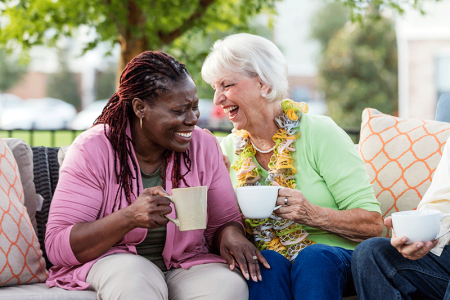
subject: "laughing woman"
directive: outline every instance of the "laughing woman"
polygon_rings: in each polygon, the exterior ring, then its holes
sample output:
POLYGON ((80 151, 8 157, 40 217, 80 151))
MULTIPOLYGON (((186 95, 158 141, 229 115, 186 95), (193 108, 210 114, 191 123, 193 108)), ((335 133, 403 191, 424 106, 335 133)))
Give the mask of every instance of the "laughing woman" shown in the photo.
POLYGON ((376 200, 362 161, 348 135, 328 117, 308 114, 306 105, 283 99, 288 89, 286 61, 278 48, 266 38, 248 34, 235 34, 215 43, 202 68, 202 76, 215 90, 214 103, 221 106, 228 115, 235 128, 232 134, 225 138, 221 144, 224 155, 228 156, 233 165, 230 174, 234 187, 253 185, 281 185, 276 205, 284 205, 266 220, 246 220, 247 228, 252 232, 256 245, 270 264, 271 269, 261 268, 263 281, 249 281, 250 299, 341 299, 345 289, 353 289, 351 269, 351 253, 358 243, 368 238, 381 235, 382 221, 379 204, 376 200))
POLYGON ((183 65, 167 54, 147 51, 137 56, 127 65, 121 76, 119 90, 111 98, 92 128, 81 134, 72 144, 63 163, 60 177, 51 206, 46 235, 46 247, 49 258, 53 264, 47 283, 48 287, 56 286, 71 290, 88 289, 96 290, 99 299, 248 299, 247 285, 244 278, 260 276, 256 259, 263 260, 255 246, 246 240, 233 190, 226 167, 221 163, 222 155, 213 137, 196 127, 199 115, 198 98, 195 83, 183 65), (174 216, 173 206, 165 196, 171 189, 188 186, 208 186, 208 216, 206 229, 180 232, 173 223, 169 223, 165 215, 174 216), (238 262, 241 272, 235 266, 238 262))

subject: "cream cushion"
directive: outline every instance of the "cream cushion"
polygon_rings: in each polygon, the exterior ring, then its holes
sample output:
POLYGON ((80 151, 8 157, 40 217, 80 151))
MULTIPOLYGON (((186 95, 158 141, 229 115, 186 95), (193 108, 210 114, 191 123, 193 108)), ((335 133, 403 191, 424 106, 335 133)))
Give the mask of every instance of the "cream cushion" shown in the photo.
POLYGON ((64 160, 66 154, 70 146, 61 146, 58 152, 58 162, 60 167, 61 167, 64 160))
MULTIPOLYGON (((450 123, 440 122, 430 120, 412 119, 404 119, 384 114, 374 109, 368 108, 363 111, 359 148, 359 152, 364 161, 366 169, 378 200, 380 204, 383 218, 390 216, 394 212, 415 209, 430 185, 435 170, 440 160, 444 146, 450 134, 450 123)), ((385 227, 383 236, 390 236, 385 227)))
POLYGON ((24 194, 20 178, 18 166, 10 150, 4 141, 0 137, 0 286, 9 286, 39 282, 44 282, 47 278, 47 272, 45 268, 45 261, 42 255, 36 234, 32 226, 30 218, 24 205, 24 194))
POLYGON ((76 290, 65 290, 61 288, 56 287, 48 288, 45 283, 36 283, 34 284, 24 285, 18 286, 4 287, 0 287, 0 300, 23 300, 27 299, 38 300, 95 300, 97 299, 97 292, 90 290, 82 290, 84 291, 76 290))
POLYGON ((6 138, 2 140, 4 141, 11 151, 15 159, 19 169, 20 177, 22 185, 24 192, 24 205, 27 209, 28 214, 30 217, 31 222, 36 233, 37 233, 36 213, 37 207, 37 200, 39 196, 36 195, 36 191, 34 182, 33 163, 33 153, 31 148, 24 140, 16 138, 6 138))

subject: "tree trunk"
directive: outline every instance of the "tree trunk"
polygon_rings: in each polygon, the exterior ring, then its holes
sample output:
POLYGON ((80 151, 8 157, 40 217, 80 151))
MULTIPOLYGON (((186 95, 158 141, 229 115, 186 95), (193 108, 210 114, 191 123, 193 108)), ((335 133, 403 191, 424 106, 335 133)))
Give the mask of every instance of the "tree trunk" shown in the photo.
POLYGON ((128 23, 132 26, 139 29, 142 34, 138 35, 133 35, 129 28, 122 28, 122 30, 119 30, 119 41, 121 49, 121 53, 118 65, 117 80, 117 86, 122 72, 126 65, 136 56, 144 51, 148 50, 148 41, 144 33, 145 22, 145 18, 141 11, 134 1, 130 0, 127 2, 128 8, 128 16, 127 14, 128 23))
MULTIPOLYGON (((121 74, 127 63, 133 59, 137 55, 149 49, 148 48, 148 41, 145 35, 145 26, 146 22, 145 17, 140 9, 134 0, 127 0, 127 8, 128 12, 127 17, 128 24, 135 29, 133 32, 141 32, 137 35, 132 33, 129 27, 118 25, 119 35, 118 39, 121 47, 121 55, 118 66, 117 83, 118 85, 121 74)), ((167 33, 160 31, 157 34, 162 44, 170 44, 178 37, 183 34, 194 25, 197 20, 202 18, 206 10, 215 0, 200 0, 197 8, 187 20, 178 28, 173 29, 172 31, 167 33)))
POLYGON ((119 82, 120 76, 123 70, 128 63, 136 56, 144 51, 148 50, 148 45, 146 37, 124 39, 120 36, 119 38, 121 50, 121 54, 119 59, 117 77, 117 82, 119 82))

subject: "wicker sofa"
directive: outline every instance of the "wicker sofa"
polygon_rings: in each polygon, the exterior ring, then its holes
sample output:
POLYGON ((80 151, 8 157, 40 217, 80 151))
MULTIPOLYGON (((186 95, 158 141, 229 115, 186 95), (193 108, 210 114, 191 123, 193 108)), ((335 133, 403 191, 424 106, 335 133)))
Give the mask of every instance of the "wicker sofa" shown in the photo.
MULTIPOLYGON (((414 209, 427 189, 431 181, 432 175, 440 159, 441 153, 447 139, 450 135, 450 124, 442 122, 412 119, 402 119, 386 115, 371 109, 366 109, 363 114, 363 120, 361 130, 360 143, 357 148, 366 166, 367 172, 373 185, 377 198, 380 203, 383 217, 389 216, 392 212, 403 210, 414 209)), ((32 222, 36 224, 37 235, 48 269, 51 265, 46 256, 44 244, 45 228, 52 196, 58 181, 59 163, 63 157, 65 148, 31 147, 27 145, 22 140, 19 144, 28 151, 27 155, 33 162, 32 190, 30 203, 36 205, 36 199, 43 199, 41 207, 33 214, 33 207, 27 207, 32 222)), ((68 291, 58 288, 47 288, 44 282, 6 287, 0 287, 0 299, 49 299, 96 299, 96 293, 92 291, 68 291)), ((25 158, 16 157, 20 170, 25 158)), ((3 139, 12 144, 19 142, 15 139, 3 139)), ((385 230, 382 236, 389 236, 389 232, 385 230)), ((343 299, 357 299, 355 295, 343 299)), ((24 205, 27 206, 27 198, 24 205)), ((25 189, 27 184, 23 183, 25 189)))
MULTIPOLYGON (((58 152, 60 148, 40 147, 31 147, 22 140, 16 139, 3 139, 10 148, 18 165, 20 171, 27 168, 32 165, 33 174, 25 174, 21 173, 22 184, 24 188, 25 200, 25 206, 30 216, 31 221, 36 231, 47 269, 52 266, 47 257, 45 252, 44 241, 46 226, 52 196, 58 181, 59 173, 58 152), (30 180, 33 182, 23 182, 30 180), (37 201, 33 203, 33 199, 37 201)), ((36 300, 40 299, 45 300, 94 300, 98 298, 95 291, 68 291, 57 287, 49 288, 43 283, 33 283, 29 284, 0 287, 0 299, 15 300, 36 300)))

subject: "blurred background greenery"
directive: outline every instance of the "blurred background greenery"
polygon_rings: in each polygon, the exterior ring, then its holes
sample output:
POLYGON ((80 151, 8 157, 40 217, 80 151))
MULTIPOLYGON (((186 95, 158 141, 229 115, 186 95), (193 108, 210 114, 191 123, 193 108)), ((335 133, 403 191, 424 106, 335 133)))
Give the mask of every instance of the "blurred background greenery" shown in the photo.
MULTIPOLYGON (((199 98, 213 99, 213 90, 201 79, 200 72, 202 64, 212 45, 216 40, 233 33, 248 32, 260 35, 273 40, 285 54, 289 62, 296 50, 288 41, 297 39, 299 30, 308 37, 298 43, 298 57, 303 55, 302 43, 314 53, 313 59, 304 58, 315 70, 311 72, 295 72, 296 67, 290 64, 290 91, 287 97, 310 104, 313 112, 328 115, 344 129, 359 130, 362 110, 367 107, 375 108, 387 114, 399 115, 399 74, 398 23, 405 11, 422 15, 431 14, 426 9, 427 1, 365 0, 303 0, 299 1, 285 0, 118 0, 105 2, 101 0, 75 0, 71 1, 35 0, 8 1, 0 0, 0 129, 8 129, 2 116, 9 108, 1 102, 2 94, 14 94, 24 99, 49 97, 64 100, 81 113, 94 100, 108 99, 116 90, 118 76, 126 63, 144 50, 159 50, 167 52, 185 64, 197 82, 199 98), (31 73, 40 62, 47 71, 45 75, 31 73), (82 60, 96 66, 93 72, 87 72, 82 60), (287 29, 281 32, 277 27, 283 20, 287 29), (54 54, 49 60, 46 53, 54 54), (25 82, 35 83, 26 87, 25 82), (57 49, 50 52, 44 49, 57 49)), ((225 126, 224 132, 229 132, 230 127, 225 126)), ((67 124, 68 129, 78 129, 67 124)), ((66 140, 60 135, 59 140, 66 140)))

